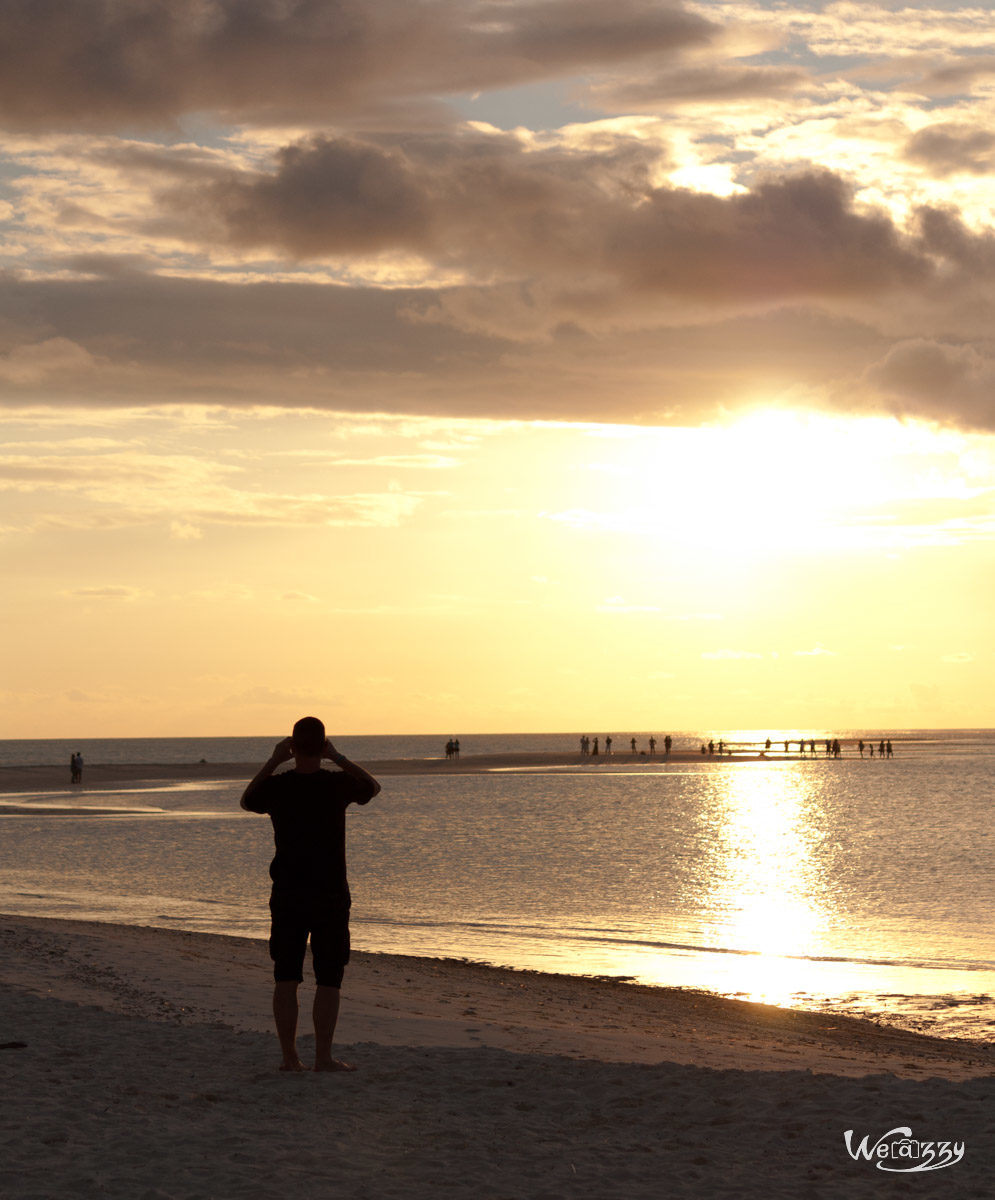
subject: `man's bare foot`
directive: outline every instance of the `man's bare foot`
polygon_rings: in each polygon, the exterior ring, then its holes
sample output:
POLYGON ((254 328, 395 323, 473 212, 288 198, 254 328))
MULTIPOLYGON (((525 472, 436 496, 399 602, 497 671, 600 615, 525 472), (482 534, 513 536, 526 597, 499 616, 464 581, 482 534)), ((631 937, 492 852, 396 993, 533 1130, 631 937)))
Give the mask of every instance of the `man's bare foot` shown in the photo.
POLYGON ((291 1060, 285 1060, 279 1069, 284 1072, 303 1072, 309 1069, 301 1062, 299 1058, 295 1058, 291 1060))
POLYGON ((336 1059, 329 1058, 316 1061, 313 1069, 317 1072, 326 1071, 338 1071, 353 1072, 357 1070, 356 1066, 344 1062, 336 1059))

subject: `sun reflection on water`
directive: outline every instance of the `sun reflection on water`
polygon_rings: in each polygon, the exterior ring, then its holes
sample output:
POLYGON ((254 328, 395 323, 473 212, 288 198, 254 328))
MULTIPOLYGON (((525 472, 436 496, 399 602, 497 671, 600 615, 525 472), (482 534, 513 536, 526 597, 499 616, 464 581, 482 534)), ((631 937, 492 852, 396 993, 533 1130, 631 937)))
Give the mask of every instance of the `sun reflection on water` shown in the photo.
POLYGON ((823 884, 814 848, 819 837, 811 795, 812 775, 784 763, 769 769, 723 772, 717 789, 716 806, 707 814, 717 851, 709 901, 721 924, 721 945, 738 952, 733 970, 738 991, 750 999, 775 1004, 785 1003, 809 983, 806 964, 792 957, 818 955, 831 915, 822 902, 823 884))

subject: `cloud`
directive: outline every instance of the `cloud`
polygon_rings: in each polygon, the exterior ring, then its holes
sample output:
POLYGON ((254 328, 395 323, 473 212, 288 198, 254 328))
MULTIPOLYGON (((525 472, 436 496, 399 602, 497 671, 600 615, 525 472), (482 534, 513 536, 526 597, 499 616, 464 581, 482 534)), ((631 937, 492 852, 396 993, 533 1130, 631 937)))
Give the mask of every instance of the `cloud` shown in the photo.
POLYGON ((969 92, 979 83, 985 83, 995 78, 995 55, 964 55, 950 60, 942 65, 929 70, 919 81, 919 86, 929 94, 944 95, 969 92))
POLYGON ((988 175, 995 174, 995 134, 988 128, 955 123, 936 123, 918 131, 907 142, 902 153, 909 161, 924 166, 937 178, 947 178, 955 174, 988 175))
POLYGON ((113 585, 111 586, 77 588, 68 593, 71 598, 78 599, 119 600, 131 601, 143 594, 140 589, 127 586, 113 585))
POLYGON ((184 183, 162 192, 159 199, 193 240, 219 235, 236 248, 268 248, 298 258, 412 252, 486 282, 545 276, 547 288, 623 289, 709 303, 763 303, 797 298, 877 294, 888 288, 920 284, 931 274, 931 262, 887 215, 855 207, 851 186, 835 173, 815 170, 763 181, 744 194, 716 196, 655 183, 665 156, 660 144, 621 135, 592 151, 565 144, 537 149, 516 135, 462 131, 387 145, 350 138, 312 137, 280 151, 273 173, 243 173, 197 185, 184 183))
POLYGON ((19 384, 34 384, 46 382, 54 376, 87 374, 96 364, 94 357, 83 347, 64 337, 54 337, 35 343, 16 346, 8 353, 0 356, 0 379, 19 384))
POLYGON ((795 66, 774 67, 743 64, 716 63, 705 65, 680 67, 651 75, 621 78, 592 85, 587 94, 591 103, 607 112, 644 112, 700 104, 731 103, 786 96, 801 88, 810 79, 806 70, 795 66))
POLYGON ((11 129, 88 129, 170 127, 185 113, 213 114, 233 123, 304 124, 362 110, 376 111, 395 101, 507 86, 708 43, 717 30, 712 22, 679 6, 640 0, 616 0, 609 9, 597 0, 535 0, 499 5, 478 0, 285 0, 139 0, 7 0, 0 11, 0 118, 11 129))
POLYGON ((879 392, 891 398, 902 412, 912 409, 941 420, 954 414, 963 422, 990 429, 995 424, 995 357, 983 355, 971 345, 944 343, 928 339, 911 339, 895 344, 883 359, 869 367, 864 376, 866 383, 879 392))

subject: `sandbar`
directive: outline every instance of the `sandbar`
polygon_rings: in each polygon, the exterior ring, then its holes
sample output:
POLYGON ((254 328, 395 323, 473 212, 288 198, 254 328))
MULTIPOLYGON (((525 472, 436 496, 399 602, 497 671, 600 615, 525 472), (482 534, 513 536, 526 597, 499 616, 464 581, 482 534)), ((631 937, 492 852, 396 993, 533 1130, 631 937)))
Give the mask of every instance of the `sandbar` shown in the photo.
MULTIPOLYGON (((668 758, 624 755, 585 757, 567 752, 521 752, 516 753, 477 755, 465 754, 456 760, 437 758, 418 759, 362 760, 360 764, 376 776, 417 775, 460 775, 509 771, 581 770, 587 772, 655 768, 693 763, 716 765, 770 761, 756 754, 702 756, 697 753, 672 753, 668 758)), ((192 783, 226 780, 249 780, 262 763, 217 763, 201 762, 184 764, 86 764, 82 785, 71 789, 82 794, 88 789, 107 789, 145 782, 167 783, 172 782, 192 783)), ((68 766, 0 766, 0 793, 62 791, 70 787, 68 766)), ((778 756, 782 761, 792 756, 778 756)))

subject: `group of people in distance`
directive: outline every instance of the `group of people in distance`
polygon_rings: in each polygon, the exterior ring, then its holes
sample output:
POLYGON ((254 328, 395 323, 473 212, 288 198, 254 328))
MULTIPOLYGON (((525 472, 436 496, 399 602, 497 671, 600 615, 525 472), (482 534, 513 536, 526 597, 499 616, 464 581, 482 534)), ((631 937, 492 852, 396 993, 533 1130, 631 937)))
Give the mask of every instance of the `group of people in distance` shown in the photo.
MULTIPOLYGON (((585 735, 580 738, 580 752, 582 756, 599 756, 602 752, 600 748, 599 737, 594 737, 593 741, 589 736, 585 735)), ((610 756, 613 751, 613 740, 610 734, 604 737, 603 747, 603 753, 610 756)), ((664 754, 669 755, 672 748, 672 737, 668 733, 663 740, 664 754)), ((652 736, 648 739, 649 755, 655 755, 657 750, 657 739, 652 736)), ((639 750, 636 738, 632 737, 630 741, 631 754, 647 753, 639 750)))
POLYGON ((71 771, 71 784, 81 784, 84 761, 81 752, 76 752, 71 755, 70 765, 71 771))
MULTIPOLYGON (((826 757, 840 758, 842 754, 842 747, 839 739, 824 739, 824 753, 826 757)), ((802 754, 817 755, 816 739, 800 739, 798 743, 798 752, 802 754)), ((893 758, 893 750, 891 740, 881 739, 878 744, 878 752, 880 757, 893 758)), ((862 738, 856 743, 860 757, 864 758, 864 750, 869 748, 871 758, 875 756, 875 746, 873 742, 866 743, 862 738)), ((791 740, 783 741, 784 753, 790 753, 791 748, 795 743, 791 740)), ((769 737, 765 743, 765 753, 770 752, 773 745, 769 737)), ((704 744, 702 750, 703 755, 705 751, 704 744)))
POLYGON ((445 750, 445 756, 447 760, 458 760, 460 755, 460 744, 458 739, 451 739, 446 743, 445 750))

